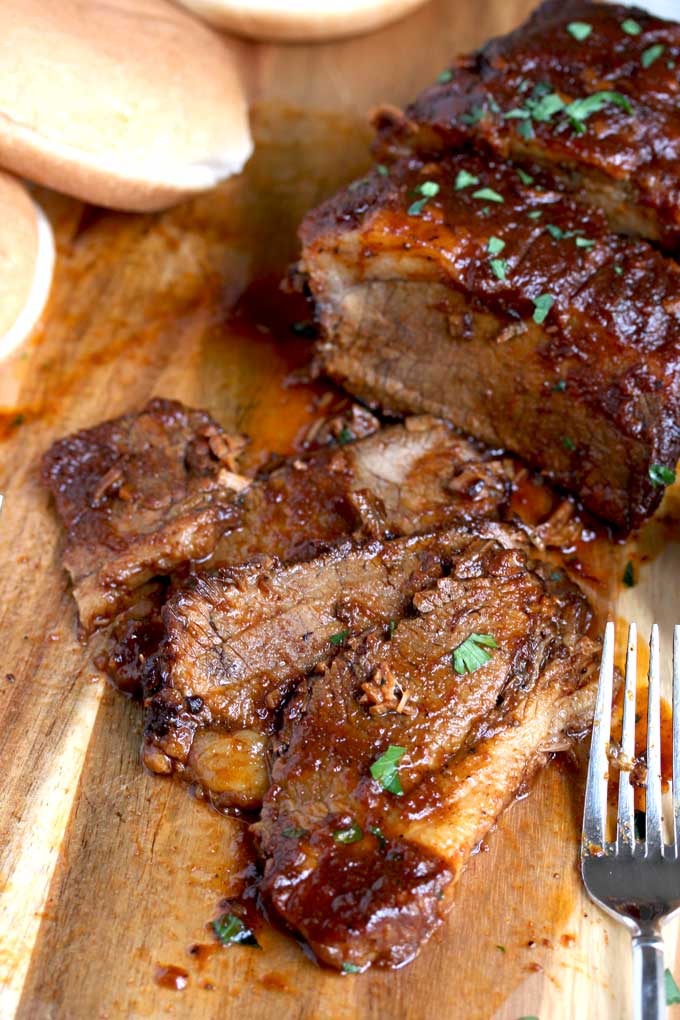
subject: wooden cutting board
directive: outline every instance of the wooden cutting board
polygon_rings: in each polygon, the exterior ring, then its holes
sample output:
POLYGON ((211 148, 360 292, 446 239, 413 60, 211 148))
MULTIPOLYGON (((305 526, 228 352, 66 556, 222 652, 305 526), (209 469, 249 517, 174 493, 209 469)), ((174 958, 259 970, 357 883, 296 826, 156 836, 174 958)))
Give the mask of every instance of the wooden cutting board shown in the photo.
MULTIPOLYGON (((276 299, 276 283, 295 252, 295 226, 306 209, 369 165, 363 111, 379 99, 402 103, 436 75, 450 56, 516 24, 531 6, 526 0, 443 0, 371 37, 313 48, 242 47, 253 95, 261 103, 254 117, 258 151, 242 178, 186 206, 152 218, 104 213, 45 192, 39 193, 56 229, 59 253, 57 276, 44 328, 25 350, 0 367, 0 490, 6 495, 0 523, 0 746, 4 768, 0 815, 0 1017, 21 1020, 185 1020, 298 1020, 409 1020, 619 1017, 629 1016, 629 940, 582 896, 576 867, 582 777, 567 766, 547 768, 529 796, 510 810, 468 866, 450 922, 408 969, 346 978, 316 967, 293 940, 271 930, 261 933, 262 950, 214 948, 206 927, 244 862, 241 821, 222 817, 188 795, 179 784, 149 776, 139 766, 140 709, 110 688, 76 638, 74 606, 59 562, 60 532, 38 479, 39 457, 55 437, 140 406, 151 395, 168 395, 208 409, 226 426, 252 435, 253 449, 286 452, 316 414, 324 385, 302 383, 295 374, 308 360, 308 344, 289 329, 290 309, 276 299), (188 972, 184 991, 157 984, 162 967, 173 965, 188 972)), ((653 559, 612 612, 647 625, 655 617, 669 634, 676 610, 679 549, 666 543, 667 527, 647 530, 643 545, 653 559)), ((668 929, 669 960, 674 958, 678 929, 668 929)))

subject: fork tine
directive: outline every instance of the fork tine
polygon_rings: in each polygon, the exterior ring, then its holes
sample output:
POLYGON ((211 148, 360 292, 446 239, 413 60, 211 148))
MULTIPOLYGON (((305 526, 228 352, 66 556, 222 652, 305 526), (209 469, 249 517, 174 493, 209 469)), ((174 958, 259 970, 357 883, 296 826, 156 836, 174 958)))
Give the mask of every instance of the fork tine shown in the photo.
MULTIPOLYGON (((623 698, 623 712, 621 746, 624 761, 632 762, 635 756, 635 721, 637 670, 637 629, 635 623, 631 623, 629 629, 626 662, 625 688, 623 698)), ((622 769, 619 774, 619 782, 617 824, 617 849, 632 849, 635 840, 634 819, 634 793, 630 778, 630 771, 622 769)))
POLYGON ((606 626, 603 647, 596 707, 594 719, 586 788, 582 842, 582 853, 587 854, 602 852, 605 847, 605 834, 607 807, 608 761, 607 752, 610 734, 611 708, 614 662, 614 624, 610 621, 606 626))
POLYGON ((647 761, 646 800, 646 852, 658 852, 663 844, 661 797, 660 728, 660 684, 659 633, 658 626, 653 624, 650 639, 650 661, 648 679, 647 761))
POLYGON ((676 857, 680 857, 680 626, 675 626, 674 631, 673 662, 672 724, 672 784, 674 829, 674 844, 676 857))

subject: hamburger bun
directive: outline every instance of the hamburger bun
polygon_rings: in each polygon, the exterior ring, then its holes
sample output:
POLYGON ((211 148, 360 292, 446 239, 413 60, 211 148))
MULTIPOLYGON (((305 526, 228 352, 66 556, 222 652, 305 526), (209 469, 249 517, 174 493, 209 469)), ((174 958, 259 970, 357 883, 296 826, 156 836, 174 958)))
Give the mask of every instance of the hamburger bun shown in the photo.
POLYGON ((227 0, 178 0, 187 8, 219 27, 253 39, 289 42, 312 42, 344 37, 372 31, 411 12, 423 4, 425 0, 227 0))
POLYGON ((54 266, 54 241, 49 221, 20 182, 6 174, 0 172, 0 359, 4 358, 28 336, 41 316, 49 294, 54 266))
POLYGON ((32 180, 87 201, 121 210, 155 211, 193 193, 205 190, 241 169, 252 151, 245 99, 237 64, 236 44, 230 44, 193 17, 165 0, 107 0, 106 4, 82 0, 3 0, 0 7, 0 165, 32 180))

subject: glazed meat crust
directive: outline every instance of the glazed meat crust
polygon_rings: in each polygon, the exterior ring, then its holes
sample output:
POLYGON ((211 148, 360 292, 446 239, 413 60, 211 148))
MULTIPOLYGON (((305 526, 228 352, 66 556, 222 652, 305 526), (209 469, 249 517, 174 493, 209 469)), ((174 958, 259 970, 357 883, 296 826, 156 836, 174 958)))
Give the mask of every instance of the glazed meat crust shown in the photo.
POLYGON ((396 413, 427 411, 441 415, 490 446, 513 450, 564 488, 578 495, 592 512, 627 531, 643 522, 657 506, 662 490, 649 479, 650 466, 660 463, 674 469, 680 450, 680 269, 646 243, 609 234, 603 215, 554 190, 546 177, 521 178, 514 167, 465 152, 434 163, 406 160, 392 165, 388 176, 375 172, 308 215, 302 226, 302 262, 324 334, 318 346, 320 367, 362 399, 396 413))
POLYGON ((562 186, 605 210, 613 230, 649 238, 676 252, 680 244, 680 120, 678 74, 680 63, 680 26, 636 8, 578 0, 546 0, 524 24, 510 34, 490 41, 477 53, 458 59, 437 84, 426 90, 403 114, 387 109, 377 116, 379 156, 383 161, 410 150, 429 155, 449 151, 471 144, 502 158, 549 167, 562 186), (567 27, 575 22, 591 26, 586 38, 574 36, 567 27), (595 107, 582 104, 598 93, 617 98, 595 101, 595 107), (633 21, 641 31, 627 32, 623 26, 633 21))
POLYGON ((400 966, 410 960, 450 908, 452 887, 472 850, 554 746, 573 730, 587 725, 594 705, 599 646, 584 635, 590 614, 582 594, 568 584, 552 590, 548 572, 531 570, 521 549, 505 549, 493 541, 480 541, 459 552, 449 575, 413 598, 415 617, 400 620, 389 641, 381 629, 366 633, 335 659, 324 675, 304 679, 285 711, 279 750, 259 823, 254 826, 265 862, 262 893, 288 926, 302 934, 320 958, 334 967, 400 966), (453 652, 474 634, 494 641, 486 662, 469 672, 454 670, 453 652), (399 751, 396 786, 372 775, 371 768, 392 747, 399 751), (392 704, 377 712, 388 685, 408 697, 406 712, 392 704))

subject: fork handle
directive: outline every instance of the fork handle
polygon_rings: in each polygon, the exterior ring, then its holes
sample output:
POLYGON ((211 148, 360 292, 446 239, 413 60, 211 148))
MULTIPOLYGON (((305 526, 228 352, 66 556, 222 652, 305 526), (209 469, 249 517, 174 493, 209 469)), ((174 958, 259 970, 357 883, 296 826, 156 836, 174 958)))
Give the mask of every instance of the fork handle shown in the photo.
POLYGON ((648 931, 632 937, 634 996, 634 1020, 665 1020, 666 1014, 664 971, 664 945, 660 934, 656 931, 648 931))

